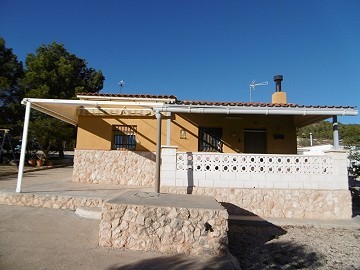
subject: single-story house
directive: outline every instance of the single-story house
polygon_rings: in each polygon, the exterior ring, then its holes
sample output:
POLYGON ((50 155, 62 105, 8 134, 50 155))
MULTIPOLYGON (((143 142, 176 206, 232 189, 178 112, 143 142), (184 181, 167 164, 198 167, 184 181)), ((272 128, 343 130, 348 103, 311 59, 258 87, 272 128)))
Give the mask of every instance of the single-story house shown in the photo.
MULTIPOLYGON (((31 108, 35 109, 77 126, 77 140, 74 159, 73 182, 155 186, 155 192, 189 193, 213 195, 218 201, 223 202, 232 213, 252 212, 263 217, 330 218, 342 219, 351 217, 351 196, 348 188, 346 164, 346 153, 339 150, 339 137, 337 127, 337 115, 351 116, 359 113, 354 106, 305 106, 286 102, 286 92, 281 91, 282 76, 275 76, 276 90, 272 97, 272 103, 238 102, 183 101, 172 95, 107 94, 93 93, 83 93, 78 95, 78 100, 56 100, 27 98, 23 101, 27 108, 25 118, 24 139, 27 135, 27 125, 31 108), (321 156, 297 155, 296 129, 329 118, 333 119, 334 133, 334 149, 321 156)), ((17 192, 21 191, 20 171, 17 192)))

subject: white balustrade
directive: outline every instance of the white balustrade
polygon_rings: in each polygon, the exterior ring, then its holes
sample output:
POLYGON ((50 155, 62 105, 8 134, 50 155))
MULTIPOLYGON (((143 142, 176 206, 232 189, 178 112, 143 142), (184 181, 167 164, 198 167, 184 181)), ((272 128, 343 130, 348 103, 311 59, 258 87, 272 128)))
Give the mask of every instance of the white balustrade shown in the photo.
POLYGON ((234 188, 284 189, 337 190, 348 190, 346 153, 339 151, 330 151, 320 156, 260 154, 239 154, 217 153, 193 152, 177 152, 177 148, 164 146, 162 150, 162 178, 161 183, 165 186, 187 187, 234 188))
POLYGON ((193 170, 195 172, 210 172, 231 173, 252 173, 275 174, 309 174, 313 175, 316 174, 325 175, 332 174, 333 162, 332 157, 318 156, 280 155, 249 154, 245 154, 199 153, 177 153, 176 157, 177 169, 179 171, 193 170))

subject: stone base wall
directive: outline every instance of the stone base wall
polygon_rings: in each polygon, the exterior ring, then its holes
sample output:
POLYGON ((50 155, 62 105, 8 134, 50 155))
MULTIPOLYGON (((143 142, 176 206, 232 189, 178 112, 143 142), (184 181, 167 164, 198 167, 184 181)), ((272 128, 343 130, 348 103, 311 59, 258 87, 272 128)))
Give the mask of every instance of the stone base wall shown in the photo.
POLYGON ((191 193, 191 194, 212 196, 226 207, 230 214, 235 214, 244 215, 255 214, 261 217, 282 218, 317 219, 351 219, 352 215, 352 204, 350 191, 346 190, 302 190, 268 189, 246 189, 224 188, 200 188, 196 187, 192 188, 181 187, 161 186, 161 192, 184 194, 191 193))
POLYGON ((155 154, 151 152, 120 151, 82 150, 76 149, 74 153, 74 159, 73 182, 91 183, 100 183, 126 185, 154 186, 155 180, 155 154))
POLYGON ((200 255, 217 255, 224 254, 228 251, 227 247, 228 243, 227 233, 228 227, 228 215, 226 210, 191 209, 183 208, 136 205, 124 205, 104 203, 99 235, 99 246, 133 250, 138 251, 154 251, 164 253, 178 253, 200 255))
POLYGON ((14 193, 8 192, 2 192, 0 195, 0 204, 5 205, 11 205, 26 206, 47 208, 75 210, 79 207, 83 206, 92 207, 101 207, 103 203, 103 199, 93 198, 85 198, 81 197, 77 198, 65 196, 39 195, 41 194, 14 193))

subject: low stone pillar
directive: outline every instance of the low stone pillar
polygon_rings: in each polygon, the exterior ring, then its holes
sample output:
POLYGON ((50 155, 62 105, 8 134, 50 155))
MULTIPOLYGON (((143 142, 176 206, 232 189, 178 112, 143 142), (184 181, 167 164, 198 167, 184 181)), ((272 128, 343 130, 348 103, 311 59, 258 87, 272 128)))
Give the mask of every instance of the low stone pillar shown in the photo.
POLYGON ((227 236, 228 226, 228 212, 213 197, 207 196, 186 195, 176 194, 163 194, 140 192, 128 192, 104 203, 100 225, 99 240, 99 246, 142 251, 154 251, 164 253, 178 253, 198 255, 220 255, 228 252, 228 240, 227 236))

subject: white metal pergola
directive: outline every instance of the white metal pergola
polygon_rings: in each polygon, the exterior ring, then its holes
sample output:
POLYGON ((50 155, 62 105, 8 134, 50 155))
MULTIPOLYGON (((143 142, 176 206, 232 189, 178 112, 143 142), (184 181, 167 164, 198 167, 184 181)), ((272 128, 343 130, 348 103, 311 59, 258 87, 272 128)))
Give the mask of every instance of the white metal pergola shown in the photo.
MULTIPOLYGON (((121 97, 87 96, 78 96, 81 100, 46 99, 28 98, 23 99, 22 104, 26 105, 19 168, 17 181, 16 192, 21 192, 21 188, 23 175, 27 142, 29 121, 31 109, 34 109, 76 126, 78 123, 79 110, 86 109, 110 110, 116 113, 123 114, 124 111, 141 112, 147 111, 155 114, 157 121, 156 156, 156 175, 155 192, 159 193, 160 189, 161 139, 161 122, 162 118, 165 113, 169 116, 173 113, 217 114, 240 115, 292 115, 294 118, 294 122, 297 127, 305 126, 312 123, 333 117, 333 128, 334 148, 339 150, 339 141, 337 116, 355 116, 359 113, 356 109, 349 107, 302 107, 293 106, 289 107, 263 106, 259 107, 245 106, 204 105, 195 105, 175 104, 173 98, 133 98, 121 97)), ((168 117, 167 132, 167 144, 170 145, 170 131, 171 117, 168 117)))

